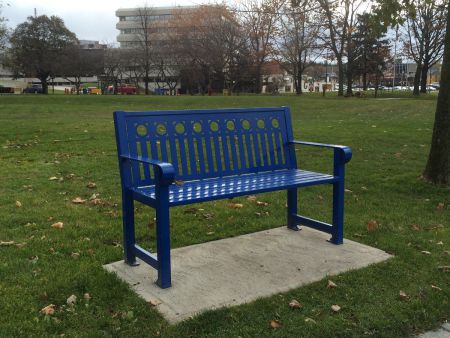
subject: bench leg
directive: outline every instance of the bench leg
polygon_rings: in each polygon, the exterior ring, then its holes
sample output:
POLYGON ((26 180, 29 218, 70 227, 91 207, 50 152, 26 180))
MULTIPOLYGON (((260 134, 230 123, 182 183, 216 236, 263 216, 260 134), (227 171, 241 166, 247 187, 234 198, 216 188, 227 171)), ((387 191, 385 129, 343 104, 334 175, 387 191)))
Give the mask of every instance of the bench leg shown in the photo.
POLYGON ((126 264, 133 266, 138 265, 136 259, 136 255, 134 254, 135 238, 134 208, 134 203, 132 193, 125 189, 122 193, 122 204, 123 224, 123 228, 124 240, 123 238, 124 246, 124 259, 126 264))
POLYGON ((288 190, 287 191, 287 227, 292 230, 296 231, 300 230, 297 225, 294 216, 297 216, 298 202, 297 189, 290 189, 288 190))
POLYGON ((344 181, 340 181, 333 184, 333 208, 332 225, 333 223, 332 232, 332 237, 330 241, 334 244, 343 244, 343 227, 344 205, 344 181))
POLYGON ((157 198, 159 202, 156 208, 156 232, 157 248, 158 270, 158 274, 157 285, 162 288, 167 288, 171 287, 171 268, 170 245, 170 227, 169 206, 168 199, 169 201, 168 187, 162 187, 158 189, 157 198))

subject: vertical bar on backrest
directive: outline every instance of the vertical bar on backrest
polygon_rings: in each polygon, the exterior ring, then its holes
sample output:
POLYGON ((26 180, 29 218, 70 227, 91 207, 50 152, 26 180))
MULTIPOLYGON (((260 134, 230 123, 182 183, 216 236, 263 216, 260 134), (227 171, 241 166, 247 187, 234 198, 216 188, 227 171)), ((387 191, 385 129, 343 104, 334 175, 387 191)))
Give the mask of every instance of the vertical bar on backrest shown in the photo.
POLYGON ((168 158, 166 142, 170 142, 167 140, 170 138, 166 137, 161 137, 160 140, 161 156, 161 160, 165 162, 168 162, 168 158))
POLYGON ((269 167, 267 149, 265 139, 265 135, 267 134, 268 126, 268 122, 264 115, 264 118, 262 119, 264 122, 264 128, 260 129, 259 128, 260 134, 260 141, 262 149, 262 154, 263 158, 262 159, 264 167, 269 167))
MULTIPOLYGON (((273 136, 272 138, 274 128, 269 128, 267 134, 266 134, 268 145, 268 149, 270 157, 271 165, 272 167, 276 167, 277 165, 276 161, 275 160, 275 148, 276 146, 273 141, 273 136)), ((272 121, 269 122, 272 123, 272 121)))
POLYGON ((283 107, 285 120, 285 126, 287 142, 283 147, 285 150, 285 157, 289 168, 297 168, 297 164, 295 151, 294 147, 289 146, 289 143, 293 141, 294 140, 292 126, 291 116, 290 112, 289 107, 283 107))
POLYGON ((217 173, 222 174, 222 161, 220 151, 220 147, 218 137, 219 136, 217 132, 216 134, 212 136, 212 140, 214 147, 215 161, 217 165, 217 173))
POLYGON ((237 154, 239 150, 238 149, 237 143, 236 140, 237 135, 236 130, 236 121, 234 121, 235 127, 235 129, 231 132, 229 134, 229 145, 231 153, 233 165, 233 170, 236 171, 238 170, 238 156, 237 154))
MULTIPOLYGON (((197 168, 197 163, 194 148, 194 137, 192 133, 188 132, 185 134, 187 135, 186 140, 187 140, 188 148, 190 163, 190 168, 191 176, 195 176, 198 175, 197 168)), ((185 124, 185 128, 186 130, 186 126, 185 124)))
POLYGON ((204 176, 206 173, 205 165, 206 155, 203 150, 202 136, 198 136, 196 137, 195 137, 197 148, 199 165, 200 169, 199 175, 204 176))
POLYGON ((188 176, 188 162, 187 151, 185 146, 184 137, 181 137, 181 136, 177 138, 179 140, 178 144, 179 146, 179 150, 181 163, 183 174, 183 176, 188 176))
POLYGON ((114 119, 115 129, 116 142, 119 160, 119 166, 120 174, 121 178, 122 188, 126 188, 130 187, 132 182, 131 171, 131 166, 129 161, 125 161, 120 158, 120 155, 129 155, 129 150, 127 144, 127 126, 126 122, 125 113, 121 111, 116 111, 113 115, 114 119))
POLYGON ((254 150, 253 153, 255 157, 256 166, 255 167, 259 169, 260 168, 262 167, 262 164, 259 150, 258 141, 258 119, 259 118, 255 117, 252 122, 253 125, 252 142, 253 140, 252 145, 254 150))
MULTIPOLYGON (((146 184, 150 184, 151 180, 149 164, 143 164, 144 179, 146 183, 146 184)), ((146 144, 147 139, 142 139, 140 143, 141 153, 143 158, 144 157, 149 158, 148 153, 147 146, 147 142, 146 144)))
POLYGON ((239 155, 241 166, 241 170, 247 169, 246 168, 246 161, 243 142, 244 129, 242 125, 242 120, 236 120, 236 129, 237 145, 239 149, 239 155))
POLYGON ((206 157, 208 165, 208 173, 210 177, 212 175, 211 174, 215 172, 215 166, 212 148, 211 142, 210 138, 211 138, 210 128, 207 119, 203 119, 201 124, 204 137, 203 138, 206 150, 206 157))
POLYGON ((231 174, 231 164, 228 151, 227 132, 227 122, 226 118, 221 116, 221 118, 219 121, 219 133, 221 141, 221 149, 223 160, 224 174, 226 175, 231 174))

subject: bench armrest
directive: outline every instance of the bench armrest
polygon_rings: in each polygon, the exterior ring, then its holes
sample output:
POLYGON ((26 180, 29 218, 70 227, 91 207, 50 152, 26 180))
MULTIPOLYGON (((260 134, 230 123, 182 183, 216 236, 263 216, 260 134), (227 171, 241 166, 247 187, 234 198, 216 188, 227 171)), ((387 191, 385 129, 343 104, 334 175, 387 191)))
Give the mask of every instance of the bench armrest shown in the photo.
POLYGON ((296 144, 303 145, 320 147, 327 148, 331 148, 335 150, 335 152, 339 152, 343 159, 344 159, 345 163, 349 162, 352 157, 352 151, 350 147, 339 145, 325 144, 313 142, 309 142, 303 141, 295 140, 290 143, 292 144, 296 144))
POLYGON ((145 163, 151 165, 155 167, 155 176, 157 184, 165 185, 169 185, 173 183, 175 178, 175 171, 173 165, 169 163, 144 157, 139 156, 137 157, 125 155, 119 155, 120 159, 124 161, 135 161, 145 163))

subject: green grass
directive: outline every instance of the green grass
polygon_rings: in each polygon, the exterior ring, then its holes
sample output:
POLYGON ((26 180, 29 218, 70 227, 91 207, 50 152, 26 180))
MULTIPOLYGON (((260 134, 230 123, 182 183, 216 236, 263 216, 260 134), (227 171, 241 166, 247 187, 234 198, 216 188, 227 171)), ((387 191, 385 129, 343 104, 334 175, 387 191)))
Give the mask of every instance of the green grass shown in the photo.
MULTIPOLYGON (((12 241, 20 245, 0 246, 0 337, 40 336, 93 337, 99 336, 156 337, 364 337, 406 337, 421 331, 431 329, 450 318, 450 274, 437 268, 450 264, 450 209, 450 189, 429 184, 420 179, 429 149, 435 106, 434 99, 415 99, 385 100, 307 96, 162 97, 154 96, 31 96, 4 96, 0 98, 0 221, 0 241, 12 241), (274 106, 287 105, 291 107, 296 139, 350 145, 355 153, 347 167, 345 237, 387 251, 396 257, 384 263, 331 277, 339 287, 327 290, 325 280, 282 294, 241 306, 209 312, 172 327, 152 308, 115 277, 102 269, 102 265, 122 258, 121 235, 120 188, 112 116, 113 109, 126 110, 274 106), (70 202, 76 197, 88 198, 94 193, 99 194, 102 205, 75 205, 70 202), (50 304, 56 304, 56 313, 51 317, 42 315, 39 310, 50 304), (291 310, 287 304, 295 297, 305 306, 299 310, 291 310), (75 307, 66 306, 66 299, 73 294, 79 298, 75 307), (378 225, 374 231, 368 232, 366 223, 375 219, 378 225), (281 328, 271 329, 269 323, 273 319, 280 319, 281 328), (56 221, 64 221, 64 228, 59 230, 50 227, 56 221), (342 310, 334 315, 330 309, 331 304, 339 304, 342 310), (399 299, 400 289, 410 297, 406 300, 399 299), (89 302, 83 299, 84 292, 93 296, 89 302), (91 180, 98 186, 94 189, 86 187, 91 180), (52 175, 63 179, 49 182, 52 175), (444 204, 443 210, 436 209, 439 202, 444 204), (16 201, 21 201, 22 207, 16 208, 16 201)), ((172 241, 174 248, 279 226, 285 223, 285 192, 258 195, 259 200, 271 202, 268 207, 258 207, 243 198, 238 199, 245 207, 241 209, 228 209, 226 200, 196 205, 205 211, 196 215, 185 212, 188 206, 172 209, 172 241), (268 212, 268 216, 254 217, 261 209, 268 212)), ((300 209, 303 214, 329 221, 331 212, 330 187, 316 187, 300 190, 300 209)), ((331 170, 331 152, 300 148, 299 164, 306 169, 331 170)), ((154 229, 150 224, 154 216, 150 208, 138 204, 137 237, 147 247, 154 248, 154 229)))

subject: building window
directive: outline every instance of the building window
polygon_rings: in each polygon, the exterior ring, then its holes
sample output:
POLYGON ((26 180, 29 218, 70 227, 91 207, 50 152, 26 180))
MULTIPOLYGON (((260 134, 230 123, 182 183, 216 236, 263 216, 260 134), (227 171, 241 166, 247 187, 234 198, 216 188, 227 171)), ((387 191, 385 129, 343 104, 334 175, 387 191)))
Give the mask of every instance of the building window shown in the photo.
POLYGON ((124 16, 120 16, 119 19, 119 21, 126 21, 126 17, 124 16))

